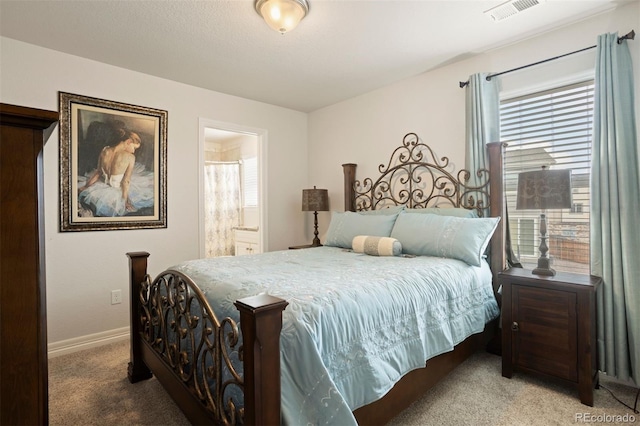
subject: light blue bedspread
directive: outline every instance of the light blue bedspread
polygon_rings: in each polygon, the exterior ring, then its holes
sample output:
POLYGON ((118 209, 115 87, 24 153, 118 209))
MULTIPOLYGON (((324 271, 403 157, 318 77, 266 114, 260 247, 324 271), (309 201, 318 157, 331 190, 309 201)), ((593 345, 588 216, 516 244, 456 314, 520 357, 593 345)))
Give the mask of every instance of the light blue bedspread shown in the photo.
POLYGON ((427 359, 448 351, 472 334, 481 332, 487 322, 498 316, 499 310, 492 291, 489 265, 474 267, 458 260, 428 257, 377 257, 354 253, 333 247, 320 247, 311 249, 279 251, 257 255, 188 261, 173 268, 190 276, 206 294, 219 318, 229 316, 237 320, 239 316, 233 301, 264 292, 287 300, 289 304, 283 314, 283 328, 281 336, 282 404, 283 421, 290 425, 320 424, 343 425, 356 424, 352 411, 382 397, 407 372, 424 366, 427 359))

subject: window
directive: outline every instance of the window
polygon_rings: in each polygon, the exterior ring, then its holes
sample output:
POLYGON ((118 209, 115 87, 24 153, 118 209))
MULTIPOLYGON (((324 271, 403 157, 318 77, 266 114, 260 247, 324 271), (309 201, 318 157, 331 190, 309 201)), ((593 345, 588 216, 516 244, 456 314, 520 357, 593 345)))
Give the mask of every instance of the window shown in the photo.
POLYGON ((258 207, 258 164, 257 157, 250 157, 242 160, 243 188, 243 207, 258 207))
POLYGON ((547 210, 547 240, 553 268, 559 271, 589 273, 589 224, 591 147, 592 141, 594 81, 588 81, 501 101, 500 114, 501 140, 507 143, 505 162, 505 187, 513 249, 525 268, 536 268, 539 255, 538 247, 540 242, 539 228, 540 212, 525 210, 519 211, 515 209, 517 181, 519 172, 538 170, 544 165, 552 169, 572 169, 572 209, 547 210))
POLYGON ((538 247, 535 244, 535 221, 531 219, 521 218, 516 219, 517 224, 516 233, 512 233, 512 241, 517 249, 516 253, 520 259, 523 256, 534 256, 538 247))

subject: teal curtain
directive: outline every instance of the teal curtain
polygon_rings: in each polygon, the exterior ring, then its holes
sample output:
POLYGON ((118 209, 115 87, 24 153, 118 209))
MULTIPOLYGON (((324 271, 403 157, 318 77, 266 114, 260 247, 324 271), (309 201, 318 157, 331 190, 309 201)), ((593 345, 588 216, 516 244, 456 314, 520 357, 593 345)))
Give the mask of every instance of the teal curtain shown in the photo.
MULTIPOLYGON (((489 81, 486 80, 487 73, 478 73, 470 76, 466 91, 466 151, 465 168, 471 172, 471 176, 468 185, 472 187, 478 187, 481 181, 476 174, 479 169, 488 169, 488 162, 486 154, 486 144, 490 142, 496 142, 500 140, 499 130, 500 126, 499 119, 499 95, 500 87, 499 80, 496 76, 489 81)), ((481 200, 487 207, 489 200, 479 194, 475 194, 476 200, 481 200)), ((486 210, 484 216, 489 216, 486 210)))
POLYGON ((592 191, 591 218, 591 274, 603 277, 604 284, 597 296, 599 370, 622 380, 633 379, 636 385, 640 384, 640 259, 640 175, 638 167, 638 142, 635 121, 633 76, 632 63, 627 41, 617 44, 617 34, 603 34, 598 37, 596 56, 594 127, 591 177, 592 191))

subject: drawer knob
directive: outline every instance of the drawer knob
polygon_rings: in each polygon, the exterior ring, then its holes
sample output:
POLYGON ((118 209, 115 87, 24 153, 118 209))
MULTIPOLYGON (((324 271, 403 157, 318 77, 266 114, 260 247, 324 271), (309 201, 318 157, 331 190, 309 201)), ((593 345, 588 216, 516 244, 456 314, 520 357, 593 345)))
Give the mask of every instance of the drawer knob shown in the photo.
POLYGON ((515 332, 518 331, 519 331, 519 327, 518 323, 514 321, 511 326, 511 330, 515 332))

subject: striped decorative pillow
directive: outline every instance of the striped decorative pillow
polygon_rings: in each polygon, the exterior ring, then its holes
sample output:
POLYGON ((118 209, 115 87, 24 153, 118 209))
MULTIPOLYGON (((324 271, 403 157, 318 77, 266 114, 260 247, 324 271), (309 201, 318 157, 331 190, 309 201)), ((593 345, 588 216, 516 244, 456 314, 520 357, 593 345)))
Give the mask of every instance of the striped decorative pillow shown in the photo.
POLYGON ((401 244, 397 239, 388 237, 368 236, 360 235, 353 238, 352 245, 354 252, 375 256, 399 256, 402 252, 402 248, 401 244))

